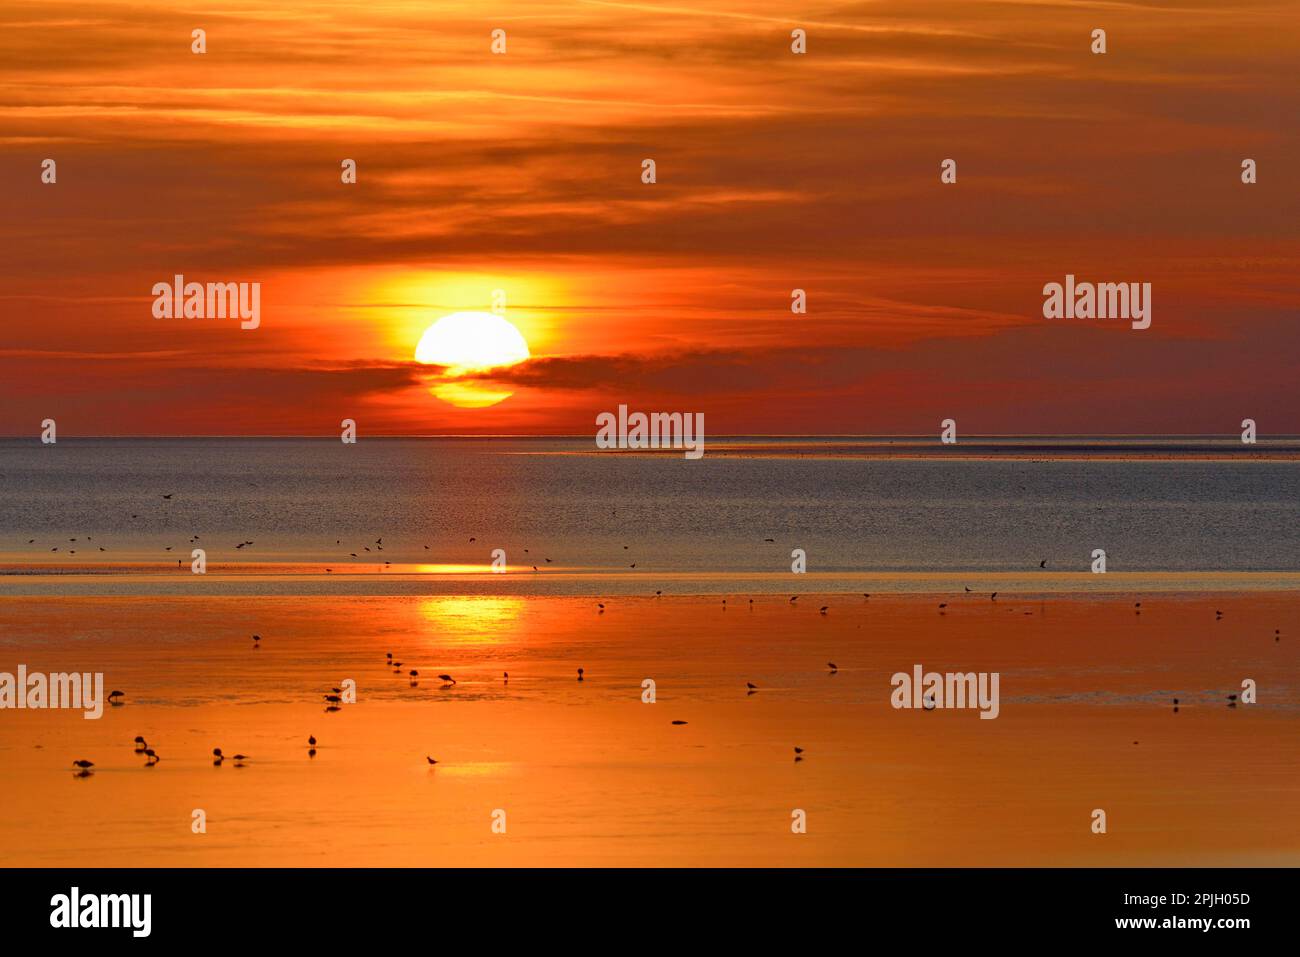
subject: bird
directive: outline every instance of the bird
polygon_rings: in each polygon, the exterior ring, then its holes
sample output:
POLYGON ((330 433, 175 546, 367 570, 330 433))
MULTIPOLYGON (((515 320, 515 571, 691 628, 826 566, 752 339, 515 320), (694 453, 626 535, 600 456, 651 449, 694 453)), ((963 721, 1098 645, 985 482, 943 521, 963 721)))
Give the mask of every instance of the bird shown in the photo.
POLYGON ((1040 561, 1040 568, 1046 568, 1047 562, 1047 560, 1043 559, 1045 560, 1040 561))
POLYGON ((834 662, 828 662, 827 665, 831 673, 837 673, 838 667, 834 662))
POLYGON ((323 698, 331 704, 340 704, 342 699, 339 695, 324 695, 323 698))
POLYGON ((236 763, 237 767, 242 761, 248 760, 248 756, 238 753, 232 756, 232 760, 236 763))
POLYGON ((259 643, 261 639, 259 634, 252 635, 252 639, 254 643, 259 643))
POLYGON ((145 748, 142 753, 147 757, 148 761, 147 763, 151 765, 157 762, 160 758, 152 748, 145 748))
POLYGON ((965 586, 965 592, 970 593, 972 590, 969 586, 965 586))
POLYGON ((94 762, 88 761, 83 759, 79 759, 72 762, 73 765, 84 770, 94 766, 94 762))
POLYGON ((426 759, 428 764, 432 766, 433 765, 437 765, 438 761, 430 756, 426 755, 426 759))
POLYGON ((938 607, 942 610, 943 609, 947 608, 947 603, 940 603, 938 607))
POLYGON ((682 720, 673 720, 670 724, 677 725, 685 725, 689 722, 682 720))
POLYGON ((577 670, 578 677, 577 680, 582 682, 584 679, 584 670, 581 666, 577 670))
POLYGON ((795 754, 800 754, 804 753, 804 749, 799 746, 794 746, 793 750, 795 754))
POLYGON ((453 684, 457 683, 453 677, 448 674, 438 674, 439 679, 446 683, 453 684))
POLYGON ((774 543, 776 539, 770 538, 765 538, 764 541, 768 543, 774 543))
POLYGON ((123 691, 117 690, 112 690, 108 696, 109 703, 114 705, 123 703, 119 699, 123 698, 125 694, 123 691))
POLYGON ((310 747, 314 748, 317 744, 317 740, 314 735, 310 735, 308 739, 309 748, 310 747))
POLYGON ((751 692, 758 690, 758 686, 752 682, 746 682, 746 686, 751 692))
POLYGON ((793 603, 797 601, 799 596, 795 595, 796 596, 792 596, 789 600, 790 603, 793 603))
POLYGON ((995 601, 997 596, 998 592, 993 592, 991 595, 991 601, 995 601))
POLYGON ((163 499, 168 500, 172 499, 174 494, 175 493, 170 493, 172 494, 166 494, 162 496, 163 499))
POLYGON ((598 603, 598 604, 599 613, 604 613, 605 609, 605 605, 602 603, 598 603))
POLYGON ((148 746, 143 736, 137 735, 134 739, 135 749, 137 752, 142 751, 148 746))
POLYGON ((212 748, 212 755, 218 759, 218 761, 225 759, 221 748, 212 748))
POLYGON ((827 614, 829 606, 822 606, 820 609, 820 614, 824 615, 827 614))
POLYGON ((504 682, 508 683, 509 677, 509 676, 508 672, 503 672, 503 678, 504 682))

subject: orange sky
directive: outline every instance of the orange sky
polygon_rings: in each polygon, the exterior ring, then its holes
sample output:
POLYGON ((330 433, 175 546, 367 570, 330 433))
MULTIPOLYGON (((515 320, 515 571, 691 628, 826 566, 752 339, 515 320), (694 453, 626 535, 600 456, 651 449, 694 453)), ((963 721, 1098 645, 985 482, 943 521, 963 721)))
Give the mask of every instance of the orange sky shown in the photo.
POLYGON ((951 415, 965 433, 1231 433, 1249 415, 1264 433, 1300 432, 1295 359, 1300 340, 1300 205, 1294 172, 1300 159, 1300 12, 1289 2, 1037 2, 675 3, 572 0, 434 3, 213 2, 179 14, 174 3, 0 2, 0 245, 0 434, 35 435, 50 416, 63 434, 332 434, 350 416, 364 434, 472 432, 594 433, 594 415, 617 407, 705 412, 710 433, 932 433, 951 415), (488 309, 498 287, 535 358, 498 376, 515 395, 490 409, 455 409, 430 395, 433 372, 412 362, 421 331, 447 312, 488 309), (1042 287, 1070 272, 1083 279, 1153 283, 1153 327, 1042 319, 1042 287), (153 319, 151 286, 178 273, 197 281, 261 281, 262 327, 241 332, 237 322, 153 319), (808 290, 809 315, 790 314, 792 288, 808 290), (958 160, 958 184, 939 183, 940 160, 958 160), (1090 31, 1107 29, 1109 53, 1090 54, 1090 31), (340 184, 341 159, 357 160, 358 184, 340 184), (1258 185, 1239 182, 1244 157, 1258 161, 1258 185), (808 30, 808 54, 789 52, 793 28, 808 30), (208 53, 190 53, 190 31, 206 29, 208 53), (58 184, 39 182, 44 158, 57 160, 58 184), (490 53, 492 29, 507 30, 507 54, 490 53), (658 183, 640 183, 643 158, 657 160, 658 183))

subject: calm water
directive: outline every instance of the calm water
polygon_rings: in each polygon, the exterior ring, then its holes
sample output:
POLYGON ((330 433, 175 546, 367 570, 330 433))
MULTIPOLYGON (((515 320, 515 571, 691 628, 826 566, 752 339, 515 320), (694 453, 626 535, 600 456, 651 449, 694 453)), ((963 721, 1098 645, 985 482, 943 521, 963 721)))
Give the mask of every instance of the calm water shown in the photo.
POLYGON ((912 457, 895 456, 906 444, 808 443, 778 451, 776 442, 713 440, 703 460, 688 461, 678 455, 593 454, 590 439, 371 439, 350 447, 332 439, 63 439, 54 447, 27 440, 0 440, 0 561, 57 568, 91 562, 188 562, 193 535, 211 562, 326 562, 337 570, 372 570, 383 562, 485 565, 493 548, 505 548, 512 570, 635 570, 637 574, 789 573, 791 549, 804 548, 815 572, 1035 572, 1044 558, 1052 571, 1086 571, 1092 548, 1106 548, 1110 571, 1292 571, 1300 569, 1300 460, 1204 459, 1182 442, 1142 446, 1173 458, 1115 458, 1113 444, 1058 443, 1063 458, 1043 457, 1048 444, 966 446, 955 456, 927 440, 912 457))

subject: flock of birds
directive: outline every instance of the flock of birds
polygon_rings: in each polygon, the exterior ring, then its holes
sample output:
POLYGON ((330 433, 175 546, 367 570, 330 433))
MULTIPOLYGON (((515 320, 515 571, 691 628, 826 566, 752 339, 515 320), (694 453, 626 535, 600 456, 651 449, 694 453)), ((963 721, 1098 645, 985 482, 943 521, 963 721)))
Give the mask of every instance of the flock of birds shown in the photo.
MULTIPOLYGON (((154 749, 150 747, 142 734, 134 737, 134 752, 146 758, 145 767, 155 767, 161 759, 154 749)), ((221 767, 227 758, 237 767, 243 767, 250 757, 241 753, 226 756, 220 747, 212 749, 213 766, 221 767)), ((73 777, 84 778, 92 776, 95 762, 79 758, 71 763, 76 769, 73 777)), ((317 740, 313 734, 308 739, 308 757, 316 757, 317 740)))
MULTIPOLYGON (((362 552, 376 555, 384 551, 383 536, 379 536, 371 545, 361 545, 362 552)), ((242 540, 233 546, 236 550, 241 551, 254 545, 255 540, 242 540)), ((194 533, 187 543, 191 548, 200 544, 200 535, 194 533)), ((350 551, 346 555, 352 559, 363 560, 364 555, 356 551, 350 551)), ((161 499, 165 502, 173 501, 176 493, 161 494, 161 499)), ((1038 567, 1043 570, 1047 569, 1048 563, 1047 559, 1041 559, 1038 567)), ((763 543, 774 544, 777 540, 768 536, 763 543)), ((553 558, 543 557, 543 564, 553 564, 553 558)), ((540 566, 528 563, 534 572, 540 572, 540 566)), ((478 542, 476 536, 472 536, 467 539, 470 544, 478 542)), ((431 545, 422 543, 423 551, 431 551, 431 545)), ((182 568, 185 564, 184 559, 177 559, 177 566, 182 568)), ((392 566, 391 560, 384 559, 381 563, 385 566, 392 566)), ((32 538, 27 541, 28 545, 37 544, 38 539, 32 538)), ((638 566, 638 562, 631 562, 628 567, 635 570, 638 566)), ((102 553, 109 550, 100 544, 97 549, 102 553)), ((131 518, 137 521, 140 517, 139 513, 132 513, 131 518)), ((165 546, 164 551, 172 553, 174 546, 165 546)), ((68 539, 68 543, 78 543, 78 537, 68 539)), ((336 539, 334 545, 339 546, 343 544, 341 539, 336 539)), ((530 549, 525 547, 522 552, 526 555, 530 555, 530 549)), ((50 552, 59 552, 59 546, 53 546, 50 552)), ((333 573, 333 567, 326 567, 325 572, 333 573)), ((88 543, 94 540, 88 535, 84 539, 88 543)), ((76 554, 76 549, 68 549, 69 554, 76 554)), ((622 545, 624 551, 630 550, 630 546, 622 545)), ((661 595, 662 591, 656 591, 656 597, 661 595)), ((967 593, 972 590, 967 586, 967 593)), ((996 598, 997 592, 991 597, 996 598)))
MULTIPOLYGON (((143 736, 134 737, 135 753, 146 757, 146 767, 155 767, 161 759, 154 749, 150 747, 143 736)), ((344 689, 333 686, 329 692, 322 695, 326 713, 339 712, 344 702, 344 689)), ((243 767, 250 757, 239 752, 226 757, 221 748, 213 748, 213 766, 220 767, 229 756, 235 767, 243 767)), ((78 758, 71 763, 75 768, 74 777, 83 778, 93 775, 94 762, 78 758)), ((394 675, 402 676, 404 664, 391 651, 386 653, 384 664, 394 675)), ((440 673, 436 676, 444 689, 454 688, 459 682, 449 673, 440 673)), ((418 687, 420 675, 419 669, 408 669, 405 673, 411 687, 418 687)), ((125 693, 115 689, 109 696, 109 704, 123 705, 125 693)), ((317 738, 312 734, 307 738, 309 759, 316 756, 317 738)), ((761 687, 752 681, 745 681, 746 696, 755 695, 761 687)), ((1238 693, 1226 694, 1227 707, 1236 709, 1239 699, 1238 693)), ((805 748, 796 745, 793 749, 796 762, 804 761, 805 748)), ((839 668, 835 662, 827 661, 826 667, 830 675, 838 674, 839 668)), ((936 710, 933 700, 928 697, 923 702, 923 710, 929 711, 936 710)), ((584 667, 577 667, 577 682, 585 682, 586 674, 584 667)), ((1172 699, 1173 713, 1180 713, 1181 700, 1176 697, 1172 699)), ((252 634, 253 648, 259 648, 262 640, 260 634, 252 634)), ((597 602, 597 614, 604 614, 606 610, 605 602, 597 602)), ((669 723, 674 726, 688 725, 687 720, 673 719, 669 723)), ((1274 628, 1274 641, 1281 642, 1281 628, 1274 628)), ((434 766, 440 762, 426 754, 427 765, 434 766)), ((1134 605, 1135 614, 1141 614, 1142 602, 1137 600, 1134 605)), ((509 684, 509 671, 502 671, 503 684, 509 684)), ((1216 609, 1214 621, 1222 621, 1223 613, 1216 609)), ((795 594, 789 598, 789 604, 795 604, 800 596, 795 594)), ((829 606, 821 606, 818 613, 825 615, 829 610, 829 606)), ((939 603, 940 614, 947 608, 947 603, 939 603)), ((993 592, 989 598, 996 600, 998 592, 993 592)), ((865 599, 870 599, 870 593, 862 593, 865 599)), ((753 599, 749 598, 749 602, 752 611, 753 599)))
MULTIPOLYGON (((141 736, 135 736, 135 752, 146 757, 146 767, 156 766, 160 758, 141 736)), ((343 703, 343 690, 333 687, 329 693, 323 695, 326 713, 339 712, 343 703)), ((94 762, 79 758, 73 762, 76 777, 89 777, 93 772, 94 762)), ((384 663, 394 674, 401 675, 404 662, 395 659, 392 652, 388 652, 384 663)), ((451 674, 441 673, 436 676, 444 688, 452 688, 458 683, 451 674)), ((227 757, 220 748, 213 748, 213 766, 220 767, 227 757)), ((418 686, 420 675, 419 669, 408 669, 406 675, 412 687, 418 686)), ((241 753, 229 756, 235 767, 243 767, 250 757, 241 753)), ((123 704, 124 692, 115 689, 109 696, 109 703, 115 705, 123 704)), ((316 756, 316 738, 308 736, 308 757, 316 756)), ((754 695, 760 690, 756 683, 746 681, 746 695, 754 695)), ((238 551, 253 546, 255 540, 242 540, 234 546, 238 551)), ((375 554, 384 551, 383 537, 379 536, 373 543, 375 554)), ((803 761, 804 748, 794 745, 795 762, 803 761)), ((1238 696, 1231 694, 1227 696, 1229 708, 1236 708, 1238 696)), ((945 616, 949 602, 938 602, 938 613, 945 616)), ((827 662, 828 673, 835 674, 839 669, 835 662, 827 662)), ((597 614, 605 614, 605 602, 596 602, 597 614)), ((188 540, 191 547, 199 544, 200 536, 195 534, 188 540)), ((580 682, 585 679, 585 670, 579 666, 576 679, 580 682)), ((252 637, 254 648, 260 647, 261 637, 255 633, 252 637)), ((826 616, 830 610, 829 604, 819 607, 819 614, 826 616)), ((1173 698, 1173 712, 1178 713, 1181 700, 1173 698)), ((427 765, 434 766, 440 762, 426 754, 427 765)), ((1135 614, 1141 615, 1142 603, 1138 600, 1134 605, 1135 614)), ((670 722, 675 726, 687 725, 687 720, 675 719, 670 722)), ((164 501, 172 501, 175 493, 161 495, 164 501)), ((1041 559, 1038 568, 1047 569, 1048 559, 1041 559)), ((796 594, 788 599, 792 606, 801 598, 796 594)), ((924 710, 935 710, 928 699, 923 705, 924 710)), ((347 554, 352 558, 360 559, 362 554, 354 551, 347 554)), ((990 601, 997 602, 998 591, 989 594, 990 601)), ((1223 620, 1223 612, 1216 610, 1215 621, 1223 620)), ((362 545, 362 552, 372 553, 371 545, 362 545)), ((509 672, 503 672, 503 682, 509 684, 509 672)), ((1280 643, 1280 629, 1275 629, 1274 638, 1280 643)), ((551 557, 543 557, 544 564, 553 564, 551 557)), ((747 600, 751 611, 755 602, 752 597, 747 600)), ((662 590, 655 590, 654 598, 662 597, 662 590)), ((764 538, 764 543, 775 543, 775 538, 764 538)), ((974 594, 970 586, 964 586, 965 593, 974 594)), ((861 596, 868 601, 872 594, 864 592, 861 596)), ((728 599, 722 598, 722 606, 726 611, 728 599)), ((37 539, 28 539, 27 545, 37 544, 37 539)), ((78 543, 78 537, 68 539, 69 543, 78 543)), ((106 547, 98 545, 99 552, 107 552, 106 547)), ((93 542, 92 536, 86 535, 85 542, 93 542)), ((432 547, 424 543, 423 549, 428 552, 432 547)), ((478 540, 472 536, 467 540, 472 544, 478 540)), ((53 546, 51 552, 59 552, 59 546, 53 546)), ((634 570, 638 563, 632 562, 629 567, 634 570)), ((539 571, 539 566, 532 565, 533 572, 539 571)), ((69 554, 76 554, 76 549, 68 549, 69 554)), ((524 554, 529 555, 531 550, 523 548, 524 554)), ((341 539, 336 539, 335 545, 342 545, 341 539)), ((383 565, 391 565, 391 561, 385 559, 383 565)), ((139 519, 139 514, 132 514, 132 519, 139 519)), ((623 550, 630 550, 629 545, 622 545, 623 550)), ((182 559, 178 559, 178 566, 185 564, 182 559)), ((166 546, 165 551, 172 551, 172 546, 166 546)), ((1025 611, 1024 615, 1032 615, 1032 611, 1025 611)))

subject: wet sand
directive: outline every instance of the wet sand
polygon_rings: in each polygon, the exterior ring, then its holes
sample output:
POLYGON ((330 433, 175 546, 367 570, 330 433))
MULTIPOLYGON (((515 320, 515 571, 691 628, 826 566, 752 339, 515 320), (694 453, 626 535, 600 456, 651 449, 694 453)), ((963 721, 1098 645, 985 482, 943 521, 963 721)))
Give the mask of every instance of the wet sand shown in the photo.
POLYGON ((128 702, 93 722, 69 711, 0 711, 0 865, 47 865, 1280 865, 1300 864, 1300 592, 1243 595, 1077 596, 803 596, 716 597, 606 598, 543 597, 0 597, 0 671, 100 671, 128 702), (981 721, 976 710, 893 710, 889 676, 919 663, 928 670, 1001 672, 1001 714, 981 721), (357 681, 358 702, 326 714, 321 696, 348 677, 357 681), (1244 677, 1259 683, 1259 704, 1226 707, 1244 677), (134 735, 143 734, 163 759, 152 768, 131 751, 134 735), (387 651, 422 674, 416 687, 383 665, 387 651), (210 750, 251 755, 244 767, 211 765, 210 750), (1099 806, 1108 813, 1108 834, 1090 833, 1090 813, 1099 806), (72 777, 77 757, 96 762, 92 777, 72 777), (807 834, 791 833, 792 810, 807 812, 807 834), (644 678, 656 680, 657 702, 641 703, 644 678), (207 834, 190 830, 195 808, 207 812, 207 834), (506 811, 506 834, 491 831, 494 809, 506 811))

